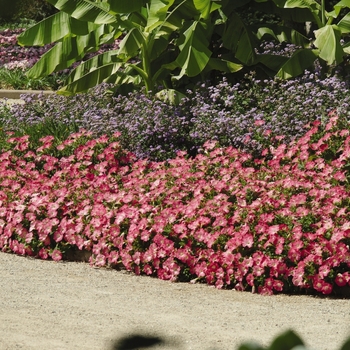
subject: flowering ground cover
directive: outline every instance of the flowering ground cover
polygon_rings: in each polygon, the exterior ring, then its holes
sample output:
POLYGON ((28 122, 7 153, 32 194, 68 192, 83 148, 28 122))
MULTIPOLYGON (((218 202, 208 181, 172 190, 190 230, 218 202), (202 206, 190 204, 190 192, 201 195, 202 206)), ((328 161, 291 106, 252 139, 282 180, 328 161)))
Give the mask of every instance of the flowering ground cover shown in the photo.
POLYGON ((292 142, 263 150, 262 157, 256 158, 233 147, 219 148, 214 141, 205 143, 203 151, 195 157, 188 157, 185 152, 179 152, 176 158, 161 162, 137 159, 120 146, 119 135, 94 137, 91 133, 84 131, 74 134, 58 145, 50 135, 41 139, 41 147, 33 151, 28 136, 16 137, 9 136, 8 147, 0 155, 0 247, 2 251, 60 261, 73 250, 90 251, 90 263, 99 266, 110 266, 173 281, 203 282, 222 288, 232 288, 265 294, 302 292, 330 294, 350 286, 350 255, 349 178, 350 136, 347 121, 331 114, 328 124, 323 127, 319 121, 312 122, 303 136, 292 142))
POLYGON ((107 93, 111 86, 103 84, 85 93, 72 96, 52 95, 48 98, 43 96, 39 99, 25 96, 25 105, 14 106, 10 109, 0 105, 0 127, 4 130, 15 131, 17 135, 31 134, 36 130, 47 130, 50 134, 61 138, 62 134, 74 132, 82 128, 92 132, 97 136, 104 134, 110 135, 117 131, 121 132, 120 141, 123 147, 133 152, 137 157, 160 161, 175 157, 177 151, 185 151, 191 155, 195 155, 207 140, 217 140, 222 147, 232 146, 256 155, 272 144, 277 146, 282 139, 287 144, 305 133, 304 125, 316 119, 324 123, 328 120, 328 113, 335 108, 340 117, 349 119, 349 109, 350 99, 348 79, 342 79, 337 76, 322 78, 317 73, 305 72, 304 76, 289 81, 280 81, 273 79, 259 80, 255 75, 249 75, 239 82, 233 84, 224 79, 213 86, 207 83, 197 85, 191 90, 187 90, 187 97, 177 106, 140 91, 135 91, 126 95, 111 96, 107 93))
MULTIPOLYGON (((25 104, 12 106, 0 105, 0 247, 2 251, 59 261, 68 257, 72 251, 89 252, 91 265, 120 268, 173 281, 204 282, 218 287, 252 291, 265 294, 302 292, 328 294, 335 293, 350 287, 350 238, 348 166, 350 143, 348 122, 349 90, 347 80, 331 77, 322 78, 317 71, 289 81, 259 80, 253 75, 246 76, 239 83, 230 84, 224 79, 213 86, 205 84, 195 86, 177 107, 137 90, 126 96, 108 96, 105 85, 99 86, 86 94, 69 97, 55 96, 46 99, 26 97, 25 104), (336 116, 330 112, 334 107, 337 100, 336 116), (8 130, 15 132, 10 136, 5 136, 8 130)), ((36 48, 20 48, 16 38, 22 29, 0 31, 0 66, 8 72, 24 71, 35 63, 50 47, 36 48)))

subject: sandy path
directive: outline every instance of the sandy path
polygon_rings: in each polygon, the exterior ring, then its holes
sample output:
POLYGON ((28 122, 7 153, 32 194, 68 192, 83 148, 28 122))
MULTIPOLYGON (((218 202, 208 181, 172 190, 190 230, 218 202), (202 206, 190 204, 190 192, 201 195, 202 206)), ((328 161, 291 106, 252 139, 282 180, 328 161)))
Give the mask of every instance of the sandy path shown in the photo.
POLYGON ((21 257, 10 254, 0 253, 0 350, 22 349, 103 350, 122 349, 115 344, 122 337, 136 332, 150 336, 161 337, 167 342, 153 347, 159 349, 214 350, 236 349, 242 341, 253 340, 266 345, 278 334, 289 328, 294 329, 311 348, 321 350, 337 350, 350 333, 350 299, 332 299, 303 296, 289 296, 283 295, 269 297, 229 290, 219 290, 203 285, 196 285, 163 281, 152 278, 136 276, 122 271, 92 268, 86 263, 44 261, 21 257))

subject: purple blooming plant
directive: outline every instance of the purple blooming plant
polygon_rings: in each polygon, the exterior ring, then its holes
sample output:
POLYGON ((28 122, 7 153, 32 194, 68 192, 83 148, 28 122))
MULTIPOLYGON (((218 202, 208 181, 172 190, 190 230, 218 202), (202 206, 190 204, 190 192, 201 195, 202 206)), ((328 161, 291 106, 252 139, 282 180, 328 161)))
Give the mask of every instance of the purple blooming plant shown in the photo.
POLYGON ((17 105, 6 111, 0 107, 0 122, 6 130, 30 133, 28 127, 44 123, 53 125, 49 130, 54 135, 55 130, 62 129, 74 132, 81 128, 88 130, 97 135, 121 132, 121 145, 134 153, 139 158, 147 158, 155 160, 162 160, 174 158, 177 151, 182 150, 194 155, 201 151, 202 145, 209 139, 218 141, 220 146, 232 146, 259 156, 264 149, 271 145, 277 146, 280 142, 289 143, 307 132, 304 126, 315 120, 320 120, 324 126, 327 121, 329 112, 336 109, 339 116, 348 119, 349 93, 349 85, 347 81, 335 76, 321 79, 318 73, 305 72, 304 76, 286 81, 271 79, 260 80, 252 73, 236 84, 230 83, 224 79, 214 86, 204 83, 187 91, 187 97, 177 106, 159 100, 151 95, 146 95, 140 90, 125 95, 113 96, 107 93, 109 86, 105 84, 96 87, 86 94, 81 94, 69 97, 55 95, 36 99, 30 96, 25 98, 25 105, 17 105))
POLYGON ((213 139, 218 140, 220 145, 232 145, 247 151, 258 153, 272 142, 283 138, 285 142, 289 142, 299 137, 305 133, 304 125, 316 119, 326 123, 328 113, 336 108, 340 116, 347 116, 349 103, 348 91, 349 87, 347 82, 335 77, 321 79, 315 74, 306 71, 304 76, 292 80, 282 81, 275 79, 260 80, 255 78, 255 74, 246 75, 245 80, 233 85, 224 80, 215 86, 200 85, 190 96, 193 107, 191 111, 194 116, 194 131, 193 136, 199 138, 203 143, 207 139, 213 139))

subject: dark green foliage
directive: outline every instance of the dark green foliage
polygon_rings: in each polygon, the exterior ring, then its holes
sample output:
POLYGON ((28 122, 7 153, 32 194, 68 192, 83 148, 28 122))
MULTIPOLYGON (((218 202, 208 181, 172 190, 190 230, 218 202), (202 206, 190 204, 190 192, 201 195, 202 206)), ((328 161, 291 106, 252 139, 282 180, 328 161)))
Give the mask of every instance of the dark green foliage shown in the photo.
POLYGON ((0 0, 0 22, 16 21, 21 20, 24 18, 37 21, 45 18, 57 12, 56 8, 49 3, 45 0, 0 0))
POLYGON ((1 8, 0 15, 0 22, 10 21, 14 19, 18 13, 19 13, 21 4, 21 0, 0 0, 0 10, 1 8))
MULTIPOLYGON (((253 342, 249 342, 245 343, 239 346, 238 350, 293 350, 291 349, 298 350, 306 350, 311 349, 305 346, 303 341, 293 330, 288 330, 283 333, 277 336, 272 342, 269 346, 265 347, 253 342)), ((347 339, 339 350, 350 350, 350 338, 347 339)))

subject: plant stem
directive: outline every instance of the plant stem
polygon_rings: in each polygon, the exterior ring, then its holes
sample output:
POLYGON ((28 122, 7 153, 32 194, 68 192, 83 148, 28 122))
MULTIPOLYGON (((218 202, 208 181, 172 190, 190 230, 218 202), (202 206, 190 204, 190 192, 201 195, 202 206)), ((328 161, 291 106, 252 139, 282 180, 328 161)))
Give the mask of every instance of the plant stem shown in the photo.
POLYGON ((325 0, 321 0, 321 11, 322 21, 322 25, 324 26, 326 25, 325 12, 325 0))

